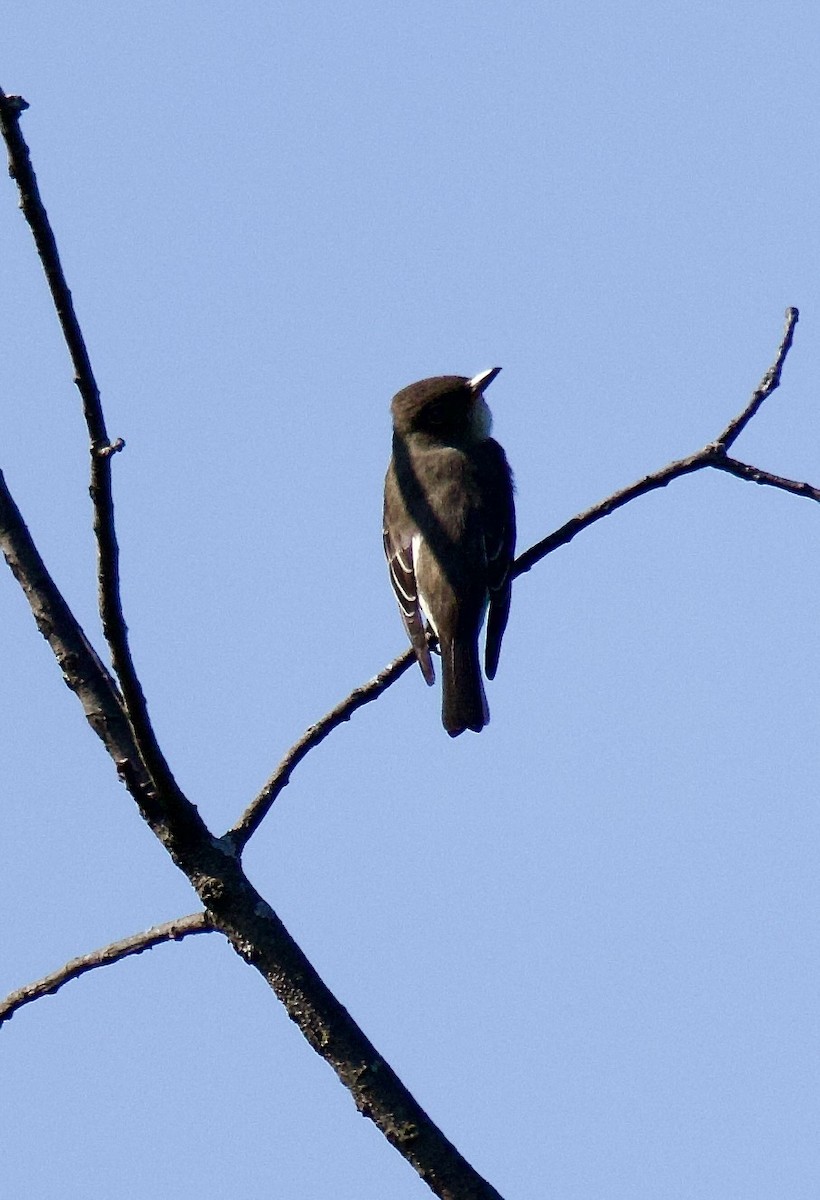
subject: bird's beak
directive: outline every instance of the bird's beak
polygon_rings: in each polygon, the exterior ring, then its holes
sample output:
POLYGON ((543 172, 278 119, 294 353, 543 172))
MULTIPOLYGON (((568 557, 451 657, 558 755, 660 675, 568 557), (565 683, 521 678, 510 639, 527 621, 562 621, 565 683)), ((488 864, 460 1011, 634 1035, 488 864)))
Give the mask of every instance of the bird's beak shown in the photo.
POLYGON ((468 387, 477 395, 481 395, 489 385, 501 371, 501 367, 493 367, 477 374, 469 382, 468 387))

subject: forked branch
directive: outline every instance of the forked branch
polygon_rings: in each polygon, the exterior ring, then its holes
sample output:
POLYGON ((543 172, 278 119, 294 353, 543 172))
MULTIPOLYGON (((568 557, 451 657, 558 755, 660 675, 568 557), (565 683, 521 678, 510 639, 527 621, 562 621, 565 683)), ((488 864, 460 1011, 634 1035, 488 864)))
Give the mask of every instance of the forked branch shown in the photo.
POLYGON ((0 88, 0 128, 8 150, 10 176, 16 181, 20 197, 20 206, 33 235, 74 371, 74 381, 80 393, 90 442, 90 492, 93 508, 93 525, 98 551, 98 602, 104 636, 110 648, 112 664, 122 691, 125 712, 141 757, 156 787, 167 793, 178 788, 157 740, 148 713, 146 701, 131 655, 120 592, 119 549, 115 530, 111 470, 112 455, 125 446, 121 438, 112 443, 109 439, 99 391, 84 338, 60 260, 56 240, 41 196, 27 145, 19 127, 19 116, 29 105, 20 97, 7 97, 0 88))

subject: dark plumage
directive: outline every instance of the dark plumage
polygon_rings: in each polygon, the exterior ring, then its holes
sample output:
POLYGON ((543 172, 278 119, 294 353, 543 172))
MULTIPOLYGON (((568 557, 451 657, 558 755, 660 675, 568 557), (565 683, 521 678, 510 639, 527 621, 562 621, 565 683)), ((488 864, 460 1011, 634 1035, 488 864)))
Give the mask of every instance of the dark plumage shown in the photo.
POLYGON ((384 543, 393 587, 404 623, 427 684, 434 683, 434 670, 426 636, 425 619, 438 639, 442 660, 442 722, 451 737, 469 729, 479 732, 490 719, 479 664, 478 639, 486 611, 488 615, 484 670, 491 680, 495 675, 509 610, 511 582, 509 572, 516 542, 512 476, 501 446, 490 437, 492 418, 482 394, 501 368, 494 368, 474 377, 442 376, 423 380, 403 389, 392 399, 393 453, 385 482, 384 543))

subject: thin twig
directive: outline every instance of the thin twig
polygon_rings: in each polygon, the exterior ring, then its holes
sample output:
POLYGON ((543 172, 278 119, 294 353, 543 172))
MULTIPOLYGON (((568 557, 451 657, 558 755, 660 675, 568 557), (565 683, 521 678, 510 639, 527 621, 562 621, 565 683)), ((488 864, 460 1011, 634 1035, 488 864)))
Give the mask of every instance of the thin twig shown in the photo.
POLYGON ((581 532, 631 501, 652 491, 666 486, 676 479, 700 470, 709 465, 718 451, 716 447, 710 445, 690 456, 670 463, 663 468, 613 493, 608 497, 573 517, 558 529, 526 550, 515 561, 511 571, 513 579, 519 577, 552 552, 571 541, 581 532))
POLYGON ((154 927, 148 930, 117 941, 69 961, 60 968, 40 979, 13 991, 0 1002, 0 1026, 25 1005, 57 991, 66 983, 100 967, 111 965, 127 957, 140 954, 149 949, 168 941, 179 941, 191 935, 212 932, 215 928, 209 913, 199 912, 154 927))
POLYGON ((20 206, 32 232, 74 370, 74 381, 82 397, 83 410, 90 440, 90 492, 93 508, 93 524, 98 550, 98 600, 104 636, 110 648, 112 664, 121 686, 127 716, 140 754, 159 793, 179 791, 175 779, 157 741, 148 712, 146 700, 133 663, 121 601, 119 571, 119 549, 115 531, 111 468, 112 455, 125 445, 120 438, 112 443, 108 436, 100 395, 69 287, 63 271, 54 234, 39 191, 28 148, 19 127, 19 115, 29 105, 19 97, 7 97, 0 88, 0 129, 9 151, 9 173, 19 187, 20 206))
POLYGON ((798 309, 791 307, 786 311, 785 329, 772 366, 767 370, 744 410, 728 424, 719 437, 694 454, 674 462, 619 491, 573 518, 559 529, 531 547, 518 557, 512 568, 513 578, 524 574, 555 549, 568 543, 581 531, 638 497, 666 486, 675 479, 708 467, 713 467, 757 483, 771 486, 813 499, 815 490, 808 485, 785 479, 758 468, 748 467, 727 456, 728 449, 767 399, 779 385, 786 357, 792 345, 794 330, 799 317, 798 309))
POLYGON ((253 835, 290 779, 291 773, 312 749, 318 745, 336 728, 351 718, 354 712, 377 698, 416 662, 414 651, 410 648, 384 668, 367 683, 356 688, 343 700, 307 730, 287 752, 270 778, 239 820, 225 835, 239 854, 253 835))
POLYGON ((614 493, 609 497, 574 517, 564 525, 520 555, 513 566, 512 573, 514 578, 524 574, 550 553, 573 540, 575 536, 602 518, 640 496, 666 486, 675 479, 708 467, 724 471, 745 480, 787 491, 793 494, 820 502, 820 491, 808 484, 781 477, 726 456, 718 443, 705 447, 694 455, 671 463, 662 469, 614 493))
POLYGON ((773 474, 762 469, 727 456, 715 459, 710 465, 715 468, 747 481, 783 490, 791 494, 809 499, 820 503, 820 489, 805 482, 801 482, 773 474))
POLYGON ((795 328, 800 316, 797 307, 789 307, 786 311, 786 323, 782 339, 775 360, 763 377, 760 384, 753 394, 745 409, 729 423, 717 440, 727 453, 740 434, 755 415, 763 403, 779 386, 784 363, 792 344, 795 328))

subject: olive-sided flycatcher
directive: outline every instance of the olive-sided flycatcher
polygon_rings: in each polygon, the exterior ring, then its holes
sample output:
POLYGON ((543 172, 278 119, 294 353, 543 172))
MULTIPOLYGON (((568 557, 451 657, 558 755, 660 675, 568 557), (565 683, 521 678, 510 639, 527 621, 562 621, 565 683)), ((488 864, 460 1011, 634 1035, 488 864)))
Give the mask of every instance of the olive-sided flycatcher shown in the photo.
POLYGON ((435 678, 424 620, 438 639, 442 663, 442 722, 453 738, 468 729, 478 732, 490 721, 479 662, 478 637, 487 613, 485 668, 488 679, 495 677, 511 596, 510 570, 515 547, 515 519, 512 476, 502 447, 490 437, 492 419, 483 392, 501 370, 493 367, 471 378, 450 375, 426 379, 402 389, 392 400, 393 453, 385 481, 384 542, 392 584, 408 634, 426 682, 431 686, 435 678))

